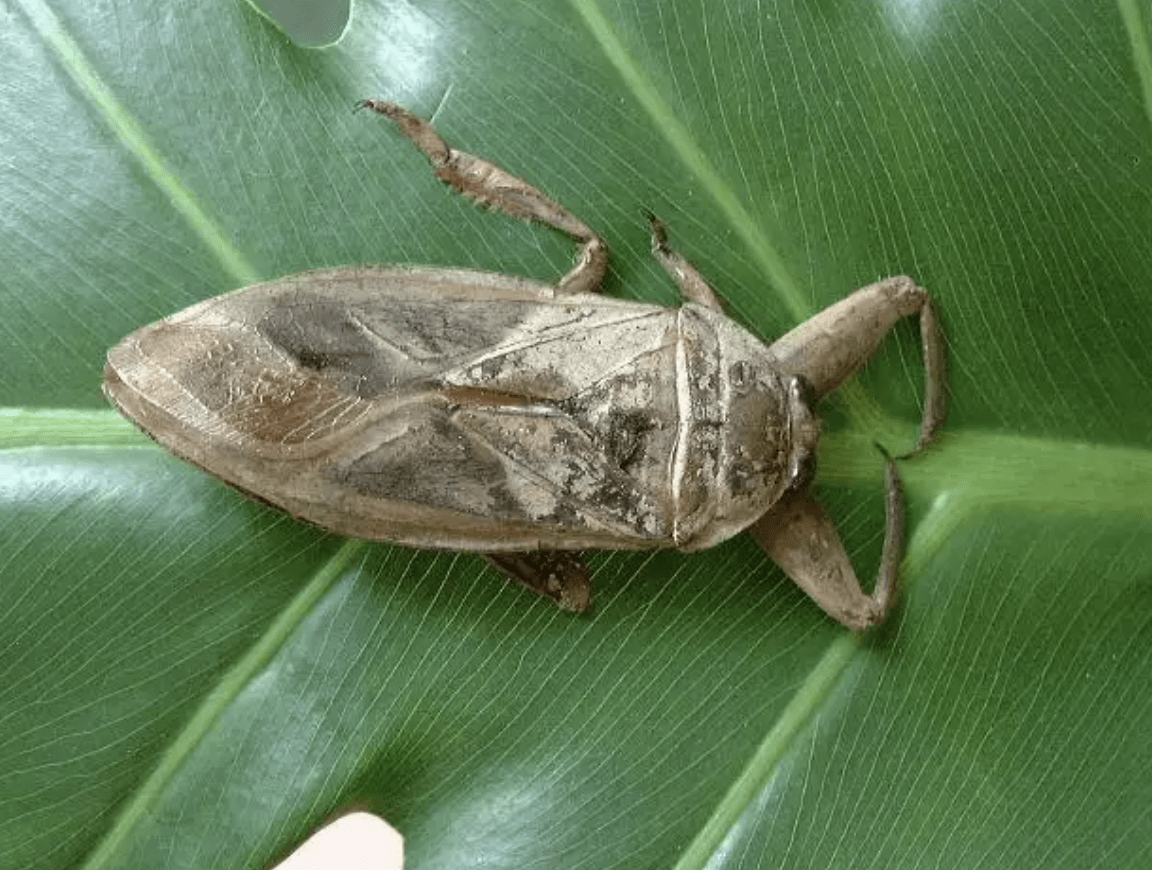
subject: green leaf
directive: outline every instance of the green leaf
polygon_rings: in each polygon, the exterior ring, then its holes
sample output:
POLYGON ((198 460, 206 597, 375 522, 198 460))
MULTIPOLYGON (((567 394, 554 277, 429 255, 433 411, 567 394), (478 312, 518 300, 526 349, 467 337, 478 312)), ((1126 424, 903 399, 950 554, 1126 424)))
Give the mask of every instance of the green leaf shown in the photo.
MULTIPOLYGON (((15 0, 0 31, 0 342, 0 867, 264 867, 345 808, 370 807, 406 835, 408 867, 1146 867, 1152 850, 1152 387, 1152 37, 1146 3, 1031 0, 1008 3, 592 2, 358 3, 338 44, 302 49, 247 3, 93 4, 15 0), (606 293, 674 303, 674 290, 650 259, 643 208, 655 210, 746 326, 767 339, 882 274, 913 273, 937 298, 949 344, 951 415, 939 445, 902 466, 911 502, 902 609, 885 627, 859 638, 831 623, 743 537, 703 554, 596 554, 596 612, 576 618, 503 581, 476 558, 340 540, 253 503, 163 452, 106 408, 98 388, 105 350, 134 328, 236 286, 305 269, 362 262, 437 263, 552 278, 570 266, 573 247, 558 235, 478 210, 441 188, 422 159, 379 118, 351 110, 365 96, 389 97, 431 117, 452 144, 495 159, 563 202, 607 239, 614 257, 606 293)), ((922 376, 914 328, 904 325, 829 408, 818 489, 863 575, 875 569, 883 530, 879 439, 895 452, 912 445, 922 376)))

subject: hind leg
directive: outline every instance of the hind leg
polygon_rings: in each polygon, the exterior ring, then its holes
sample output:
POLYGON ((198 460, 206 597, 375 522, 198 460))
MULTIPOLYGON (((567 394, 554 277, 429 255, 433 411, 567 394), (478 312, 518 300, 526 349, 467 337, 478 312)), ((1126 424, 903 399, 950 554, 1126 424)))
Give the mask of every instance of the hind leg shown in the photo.
POLYGON ((438 178, 462 194, 510 216, 539 222, 565 233, 582 246, 578 262, 558 283, 557 289, 565 293, 597 292, 607 268, 608 249, 602 239, 577 217, 533 186, 489 160, 450 147, 428 121, 390 101, 369 99, 359 104, 388 118, 431 162, 438 178))

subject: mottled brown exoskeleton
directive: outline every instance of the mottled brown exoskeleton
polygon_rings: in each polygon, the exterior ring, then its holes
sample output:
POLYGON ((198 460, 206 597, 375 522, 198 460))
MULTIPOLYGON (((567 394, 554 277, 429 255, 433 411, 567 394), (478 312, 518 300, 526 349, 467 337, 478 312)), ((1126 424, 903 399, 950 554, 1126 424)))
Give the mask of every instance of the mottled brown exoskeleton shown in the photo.
POLYGON ((887 458, 887 529, 881 569, 872 595, 863 593, 833 526, 807 490, 820 429, 811 405, 859 369, 898 318, 920 314, 928 385, 919 448, 930 441, 943 415, 942 347, 928 294, 907 277, 890 278, 855 292, 767 347, 725 315, 703 276, 668 244, 664 225, 652 217, 653 252, 688 300, 678 309, 597 296, 607 263, 607 246, 588 226, 533 187, 491 162, 450 148, 427 121, 390 102, 369 99, 362 104, 388 118, 430 159, 440 180, 494 209, 556 228, 582 245, 578 263, 554 286, 506 275, 436 267, 385 266, 329 269, 291 276, 212 298, 133 333, 109 352, 103 390, 119 409, 166 448, 257 498, 340 534, 428 548, 476 551, 515 578, 577 612, 591 606, 589 577, 578 551, 592 548, 700 550, 748 528, 777 563, 831 615, 854 630, 881 622, 893 603, 902 541, 900 488, 895 463, 887 458))

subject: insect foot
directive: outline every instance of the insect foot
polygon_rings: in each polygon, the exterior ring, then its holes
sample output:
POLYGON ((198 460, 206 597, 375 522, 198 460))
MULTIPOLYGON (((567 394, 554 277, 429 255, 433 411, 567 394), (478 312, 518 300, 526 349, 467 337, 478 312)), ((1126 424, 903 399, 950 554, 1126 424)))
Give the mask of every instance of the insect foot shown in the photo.
POLYGON ((920 314, 929 384, 919 447, 928 444, 943 418, 942 345, 929 296, 908 278, 892 278, 858 291, 768 346, 724 315, 708 281, 669 244, 665 225, 652 216, 653 253, 687 300, 678 309, 608 298, 598 293, 608 252, 598 234, 544 193, 494 163, 450 147, 428 121, 391 102, 369 99, 362 104, 393 122, 451 187, 507 215, 534 220, 566 234, 580 247, 575 267, 554 282, 447 267, 398 265, 333 268, 291 275, 210 298, 130 334, 109 351, 102 388, 116 407, 167 449, 253 497, 339 534, 415 547, 478 552, 511 577, 574 612, 591 607, 591 586, 579 552, 588 549, 700 551, 748 528, 783 569, 830 614, 854 630, 882 620, 894 601, 902 538, 900 487, 895 463, 887 459, 887 532, 880 579, 871 595, 863 594, 833 526, 808 491, 820 428, 811 404, 859 369, 898 318, 920 314))

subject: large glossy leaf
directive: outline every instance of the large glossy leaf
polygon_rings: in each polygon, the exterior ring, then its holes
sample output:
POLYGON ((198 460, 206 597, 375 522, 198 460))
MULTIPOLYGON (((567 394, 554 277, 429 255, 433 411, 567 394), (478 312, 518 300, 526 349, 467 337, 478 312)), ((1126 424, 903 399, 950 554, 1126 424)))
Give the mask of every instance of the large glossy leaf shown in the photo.
MULTIPOLYGON (((340 42, 324 50, 298 48, 254 8, 227 0, 175 5, 8 0, 0 33, 0 343, 0 867, 260 867, 282 854, 325 819, 355 805, 379 811, 407 836, 408 867, 1147 867, 1152 852, 1152 130, 1152 56, 1148 5, 1134 1, 878 2, 359 2, 340 42), (567 269, 572 247, 554 234, 477 210, 440 188, 421 159, 379 118, 350 109, 363 96, 389 96, 433 117, 451 142, 494 158, 547 190, 605 235, 615 255, 607 293, 673 303, 675 293, 650 260, 642 208, 657 211, 746 325, 767 339, 880 274, 912 272, 938 297, 950 345, 952 416, 937 449, 903 465, 912 504, 903 608, 884 629, 856 638, 824 617, 746 539, 704 553, 595 556, 596 613, 574 618, 502 581, 476 558, 338 540, 252 503, 164 453, 105 408, 98 387, 104 351, 132 328, 257 278, 367 260, 481 267, 547 278, 567 269)), ((878 439, 897 451, 912 444, 920 376, 914 330, 905 327, 830 408, 819 489, 862 571, 875 567, 882 530, 878 439)))

